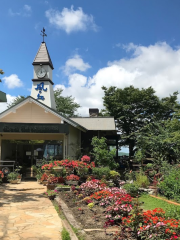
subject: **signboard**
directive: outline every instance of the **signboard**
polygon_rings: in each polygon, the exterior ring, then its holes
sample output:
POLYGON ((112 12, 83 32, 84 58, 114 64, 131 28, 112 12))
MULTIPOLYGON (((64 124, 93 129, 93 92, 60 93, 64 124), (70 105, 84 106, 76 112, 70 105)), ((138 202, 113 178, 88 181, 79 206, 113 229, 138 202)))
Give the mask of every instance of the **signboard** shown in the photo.
POLYGON ((42 159, 36 159, 36 166, 41 166, 43 161, 42 159))
POLYGON ((38 151, 36 150, 34 150, 34 156, 38 156, 38 151))
POLYGON ((1 122, 0 125, 0 132, 7 132, 24 133, 64 133, 68 134, 69 132, 69 125, 67 124, 51 124, 27 123, 5 123, 1 122))
POLYGON ((26 154, 26 156, 31 156, 31 151, 27 151, 26 154))

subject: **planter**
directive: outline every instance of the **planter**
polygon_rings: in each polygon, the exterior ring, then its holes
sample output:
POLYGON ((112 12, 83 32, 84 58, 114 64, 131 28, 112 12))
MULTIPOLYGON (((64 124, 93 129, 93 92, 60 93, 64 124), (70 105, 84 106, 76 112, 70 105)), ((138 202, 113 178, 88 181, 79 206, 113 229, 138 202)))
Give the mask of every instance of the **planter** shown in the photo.
POLYGON ((18 183, 21 183, 21 178, 16 179, 18 180, 18 183))
POLYGON ((45 173, 48 177, 52 172, 51 168, 50 170, 46 169, 48 170, 44 170, 45 173))
POLYGON ((48 184, 48 181, 42 181, 42 183, 44 186, 48 184))
POLYGON ((78 181, 66 181, 66 184, 69 185, 78 185, 78 181))
POLYGON ((54 195, 55 196, 51 196, 47 197, 51 200, 54 200, 56 196, 54 195))
POLYGON ((74 168, 69 168, 67 167, 66 169, 66 173, 69 175, 72 173, 73 169, 74 168))
POLYGON ((18 183, 18 179, 14 180, 10 180, 8 181, 12 184, 17 184, 18 183))
POLYGON ((54 190, 56 186, 55 184, 47 184, 46 187, 47 185, 47 190, 54 190))
POLYGON ((56 190, 59 191, 71 191, 71 187, 56 187, 56 190))
POLYGON ((56 172, 61 173, 63 171, 63 167, 55 167, 52 169, 56 172))

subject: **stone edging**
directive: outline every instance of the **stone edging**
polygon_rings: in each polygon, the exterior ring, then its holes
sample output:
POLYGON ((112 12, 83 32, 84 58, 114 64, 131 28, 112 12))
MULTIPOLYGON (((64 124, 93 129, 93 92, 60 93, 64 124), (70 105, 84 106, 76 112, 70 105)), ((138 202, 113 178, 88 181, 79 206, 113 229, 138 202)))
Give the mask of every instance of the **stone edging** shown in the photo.
POLYGON ((71 211, 65 203, 60 197, 56 197, 55 200, 58 204, 58 206, 60 206, 67 220, 64 220, 62 219, 63 224, 66 229, 70 232, 71 238, 73 240, 78 240, 77 236, 76 235, 72 229, 70 225, 71 225, 77 229, 80 230, 78 231, 84 235, 86 235, 85 231, 81 229, 83 228, 78 224, 73 215, 71 211))
POLYGON ((163 198, 152 195, 150 195, 150 196, 155 198, 169 203, 172 204, 180 206, 180 204, 177 203, 169 200, 163 199, 163 198))

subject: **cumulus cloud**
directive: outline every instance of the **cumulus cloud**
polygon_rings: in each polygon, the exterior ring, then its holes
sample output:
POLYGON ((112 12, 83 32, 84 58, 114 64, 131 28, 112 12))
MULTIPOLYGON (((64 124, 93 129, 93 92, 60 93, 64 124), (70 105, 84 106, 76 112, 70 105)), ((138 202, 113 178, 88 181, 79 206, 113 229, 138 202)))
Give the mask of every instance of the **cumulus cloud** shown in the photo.
POLYGON ((4 84, 10 89, 16 88, 18 87, 22 87, 23 85, 22 81, 20 80, 16 74, 12 74, 8 77, 6 77, 6 76, 1 79, 4 80, 4 84))
POLYGON ((64 67, 63 68, 65 74, 68 75, 77 70, 82 71, 80 72, 84 72, 88 69, 92 67, 87 63, 85 63, 81 57, 77 54, 75 55, 71 58, 67 60, 64 67))
POLYGON ((101 87, 104 86, 108 87, 113 86, 120 88, 129 87, 127 86, 133 85, 138 88, 147 88, 151 86, 155 89, 157 95, 162 98, 168 96, 179 89, 180 63, 180 47, 174 49, 165 42, 163 42, 148 46, 138 46, 131 44, 124 49, 127 51, 131 50, 131 55, 128 59, 124 58, 108 63, 104 68, 98 70, 98 71, 93 77, 87 77, 80 74, 70 74, 68 81, 68 86, 63 86, 63 93, 65 96, 72 95, 75 99, 82 107, 78 112, 83 116, 88 116, 88 108, 96 108, 103 109, 103 99, 104 93, 101 87))
POLYGON ((1 103, 0 106, 0 112, 2 112, 6 110, 7 109, 7 105, 13 101, 16 97, 14 96, 12 96, 8 94, 6 94, 7 99, 7 103, 1 103))
POLYGON ((63 8, 63 10, 61 12, 57 10, 51 9, 47 10, 45 13, 45 15, 48 19, 50 23, 56 27, 56 28, 65 30, 68 34, 75 31, 85 31, 89 29, 91 29, 95 31, 97 31, 98 28, 94 21, 94 19, 92 15, 85 14, 80 6, 77 10, 72 9, 74 8, 73 7, 72 5, 70 9, 66 8, 63 8))

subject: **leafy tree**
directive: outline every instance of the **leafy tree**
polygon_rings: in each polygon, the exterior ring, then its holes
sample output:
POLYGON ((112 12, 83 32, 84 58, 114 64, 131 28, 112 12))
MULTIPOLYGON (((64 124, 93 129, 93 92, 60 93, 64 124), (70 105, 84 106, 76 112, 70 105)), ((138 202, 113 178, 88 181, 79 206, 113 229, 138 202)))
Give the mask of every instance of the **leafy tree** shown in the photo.
POLYGON ((142 127, 151 122, 156 118, 158 120, 165 120, 172 117, 175 110, 180 108, 180 106, 177 102, 177 98, 178 92, 173 93, 173 95, 162 99, 159 99, 155 94, 155 90, 151 87, 144 89, 134 88, 133 86, 127 87, 123 89, 114 87, 113 86, 109 88, 103 87, 102 88, 104 91, 105 96, 103 97, 103 101, 105 108, 101 113, 108 114, 114 117, 116 121, 116 125, 120 133, 121 138, 120 142, 120 146, 129 146, 129 155, 134 157, 136 142, 136 134, 142 127))
POLYGON ((109 168, 113 169, 117 167, 117 165, 114 160, 115 152, 116 154, 116 149, 108 150, 108 147, 106 142, 106 138, 102 137, 100 139, 96 136, 92 138, 92 140, 91 145, 93 146, 93 150, 92 154, 95 158, 95 161, 96 165, 106 167, 108 166, 109 168))
POLYGON ((56 104, 56 108, 58 112, 66 116, 67 117, 71 117, 78 116, 75 114, 77 110, 80 106, 79 104, 75 102, 73 97, 72 96, 68 96, 66 97, 62 96, 63 89, 58 89, 54 91, 55 100, 56 104))
POLYGON ((12 107, 25 99, 25 96, 19 96, 17 97, 11 102, 7 105, 8 108, 12 107))
MULTIPOLYGON (((0 74, 3 75, 4 73, 2 69, 0 69, 0 74)), ((1 80, 0 78, 0 82, 3 82, 1 80)))
POLYGON ((163 162, 164 161, 171 162, 172 160, 175 161, 179 161, 180 159, 180 133, 179 131, 180 127, 180 123, 178 119, 174 118, 171 120, 155 121, 150 123, 143 127, 139 133, 137 133, 137 146, 140 150, 136 152, 142 151, 140 152, 144 153, 149 154, 153 159, 155 166, 161 166, 163 162))

